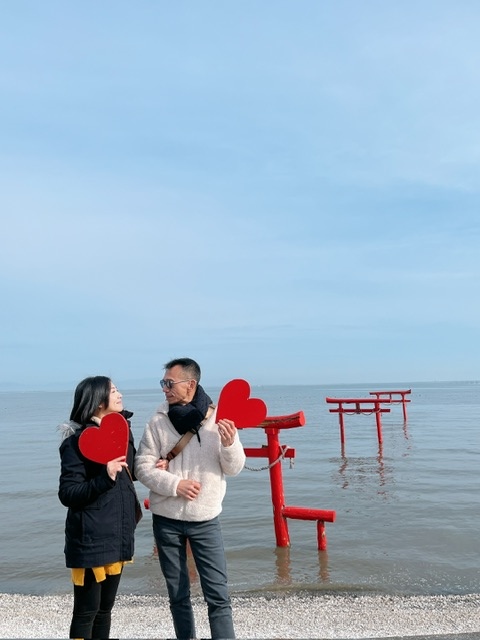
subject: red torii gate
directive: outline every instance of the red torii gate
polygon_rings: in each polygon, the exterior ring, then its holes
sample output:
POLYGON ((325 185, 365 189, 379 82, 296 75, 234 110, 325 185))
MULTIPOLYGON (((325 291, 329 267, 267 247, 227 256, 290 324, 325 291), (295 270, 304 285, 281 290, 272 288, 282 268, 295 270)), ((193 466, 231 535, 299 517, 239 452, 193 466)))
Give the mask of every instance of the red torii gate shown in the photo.
POLYGON ((402 404, 404 421, 407 421, 407 414, 406 403, 410 402, 412 401, 404 396, 411 394, 411 389, 406 390, 396 390, 374 391, 368 393, 373 396, 379 399, 383 402, 387 402, 393 404, 402 404))
POLYGON ((267 417, 261 424, 243 428, 263 428, 267 436, 267 444, 259 448, 243 448, 247 457, 267 457, 269 462, 269 468, 275 533, 276 537, 276 543, 278 547, 290 547, 290 542, 287 518, 317 521, 317 542, 319 550, 324 551, 327 547, 327 541, 325 527, 325 522, 334 522, 336 517, 336 511, 307 508, 298 506, 286 506, 285 502, 281 461, 284 458, 295 458, 295 450, 285 445, 280 445, 279 436, 279 430, 293 428, 305 425, 305 417, 303 411, 288 415, 267 417))
POLYGON ((344 414, 349 415, 362 414, 366 415, 375 414, 376 421, 378 442, 382 444, 383 440, 381 418, 382 413, 390 412, 390 409, 381 407, 382 403, 390 403, 389 399, 371 398, 339 398, 327 397, 325 401, 329 404, 337 404, 337 408, 329 409, 330 413, 338 413, 339 417, 340 435, 342 447, 345 443, 344 414), (353 409, 350 405, 354 405, 353 409))

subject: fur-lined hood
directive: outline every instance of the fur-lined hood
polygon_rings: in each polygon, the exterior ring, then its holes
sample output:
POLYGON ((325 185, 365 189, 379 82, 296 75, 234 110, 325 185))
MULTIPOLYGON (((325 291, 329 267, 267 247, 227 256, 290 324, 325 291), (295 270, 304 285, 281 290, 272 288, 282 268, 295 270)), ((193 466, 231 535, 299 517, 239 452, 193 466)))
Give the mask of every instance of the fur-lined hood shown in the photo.
MULTIPOLYGON (((58 425, 57 429, 60 433, 62 442, 69 437, 77 432, 82 429, 82 425, 79 424, 71 420, 68 420, 58 425)), ((135 414, 128 410, 124 409, 120 413, 127 421, 135 414)), ((168 402, 167 405, 168 408, 168 402)))
POLYGON ((57 429, 60 433, 61 441, 63 441, 81 429, 81 425, 71 420, 62 423, 58 425, 57 429))

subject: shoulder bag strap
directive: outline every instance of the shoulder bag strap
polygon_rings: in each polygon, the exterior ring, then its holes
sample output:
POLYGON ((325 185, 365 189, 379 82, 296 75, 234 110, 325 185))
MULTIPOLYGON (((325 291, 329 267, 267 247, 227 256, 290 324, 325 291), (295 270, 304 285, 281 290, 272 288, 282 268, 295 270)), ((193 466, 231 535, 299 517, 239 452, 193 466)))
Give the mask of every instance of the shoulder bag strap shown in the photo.
MULTIPOLYGON (((165 457, 166 460, 170 461, 174 458, 180 453, 196 432, 188 431, 190 432, 185 433, 171 450, 165 457)), ((211 404, 208 409, 206 416, 200 424, 201 427, 209 419, 215 408, 215 405, 211 404)))

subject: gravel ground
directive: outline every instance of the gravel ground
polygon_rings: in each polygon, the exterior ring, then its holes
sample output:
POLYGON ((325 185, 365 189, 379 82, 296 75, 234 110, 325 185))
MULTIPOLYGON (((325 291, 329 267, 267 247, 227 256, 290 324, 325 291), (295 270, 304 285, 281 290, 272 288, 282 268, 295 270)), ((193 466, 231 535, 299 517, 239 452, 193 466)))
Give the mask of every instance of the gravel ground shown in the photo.
MULTIPOLYGON (((480 594, 457 596, 407 596, 328 594, 293 594, 282 596, 249 595, 232 597, 235 625, 238 638, 310 638, 321 639, 390 638, 423 640, 429 638, 444 638, 450 640, 480 640, 480 594)), ((0 638, 67 638, 72 604, 71 595, 36 596, 0 594, 0 638)), ((119 595, 114 609, 111 634, 111 638, 173 638, 173 632, 167 598, 158 596, 119 595)), ((197 634, 201 639, 210 637, 205 603, 198 597, 193 599, 197 626, 197 634)))

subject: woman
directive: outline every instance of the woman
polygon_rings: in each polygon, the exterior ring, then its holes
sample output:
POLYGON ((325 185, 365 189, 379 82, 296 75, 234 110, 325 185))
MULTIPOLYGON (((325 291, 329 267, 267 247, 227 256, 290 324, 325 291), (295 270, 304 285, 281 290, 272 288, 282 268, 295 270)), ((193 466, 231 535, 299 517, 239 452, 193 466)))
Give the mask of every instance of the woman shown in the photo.
POLYGON ((80 452, 79 437, 86 428, 99 425, 103 417, 114 412, 121 413, 127 420, 134 414, 123 409, 122 395, 108 377, 97 376, 84 379, 76 388, 69 422, 60 426, 63 437, 60 447, 61 469, 58 495, 62 504, 68 508, 65 531, 65 546, 66 566, 70 568, 74 589, 74 605, 69 638, 104 639, 109 638, 111 614, 124 564, 132 561, 134 549, 134 533, 136 525, 136 510, 139 505, 129 469, 133 469, 135 451, 133 437, 129 424, 129 439, 127 455, 115 458, 106 464, 100 464, 89 460, 80 452))

